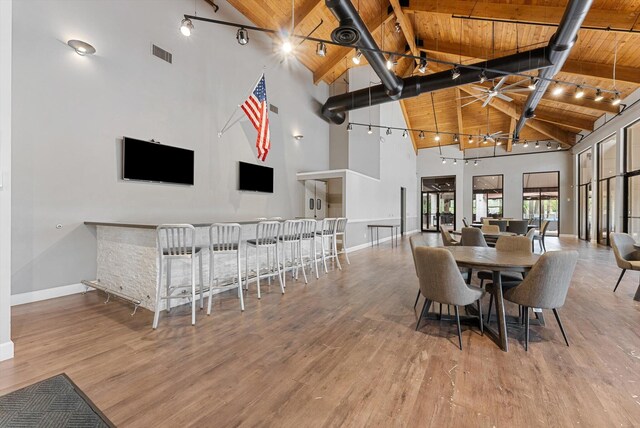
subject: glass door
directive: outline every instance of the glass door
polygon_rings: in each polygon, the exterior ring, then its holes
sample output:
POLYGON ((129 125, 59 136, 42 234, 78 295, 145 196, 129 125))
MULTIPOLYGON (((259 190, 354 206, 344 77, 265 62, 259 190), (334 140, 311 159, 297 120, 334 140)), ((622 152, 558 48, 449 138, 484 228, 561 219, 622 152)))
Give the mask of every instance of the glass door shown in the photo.
POLYGON ((640 242, 640 121, 638 121, 626 128, 625 133, 625 186, 624 209, 625 219, 624 224, 625 232, 629 233, 635 240, 636 242, 640 242))
POLYGON ((439 225, 443 225, 449 229, 455 229, 455 192, 442 192, 438 194, 439 203, 438 205, 439 223, 438 228, 439 230, 439 225))
POLYGON ((609 238, 610 233, 616 230, 615 219, 615 188, 616 158, 616 140, 614 135, 606 140, 598 143, 598 184, 597 188, 598 192, 598 211, 597 240, 599 244, 606 245, 610 245, 609 238))
POLYGON ((592 195, 592 187, 591 183, 587 183, 587 184, 579 186, 579 239, 590 241, 591 237, 591 217, 592 195))
POLYGON ((555 171, 553 172, 527 173, 523 174, 523 220, 528 220, 539 229, 544 221, 548 221, 547 235, 559 235, 560 216, 559 209, 559 172, 555 171))
POLYGON ((438 232, 441 224, 450 229, 455 228, 455 201, 456 197, 455 188, 455 177, 431 177, 422 179, 422 199, 421 228, 423 231, 438 232))
POLYGON ((427 192, 422 194, 423 196, 423 220, 422 227, 423 231, 438 231, 439 225, 438 226, 439 208, 439 200, 437 192, 427 192))
POLYGON ((632 175, 627 177, 627 217, 627 232, 633 237, 636 242, 640 242, 640 172, 638 175, 632 175))

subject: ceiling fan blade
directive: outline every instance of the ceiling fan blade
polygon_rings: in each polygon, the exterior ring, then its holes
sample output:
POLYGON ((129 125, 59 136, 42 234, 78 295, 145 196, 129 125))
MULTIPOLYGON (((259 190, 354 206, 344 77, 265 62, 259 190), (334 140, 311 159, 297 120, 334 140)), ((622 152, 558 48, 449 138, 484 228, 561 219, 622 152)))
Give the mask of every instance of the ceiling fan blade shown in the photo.
POLYGON ((496 91, 500 90, 500 89, 505 82, 506 80, 509 76, 508 75, 504 75, 500 80, 496 86, 495 84, 495 89, 496 91))
POLYGON ((481 98, 476 98, 476 99, 465 104, 461 106, 461 108, 465 107, 474 103, 478 101, 481 101, 481 98))
POLYGON ((494 95, 493 94, 489 94, 483 104, 482 107, 486 107, 490 102, 494 95))
POLYGON ((489 136, 489 137, 494 138, 500 135, 501 133, 502 135, 502 131, 498 131, 498 132, 491 133, 489 136))
POLYGON ((513 99, 500 93, 496 95, 499 98, 508 102, 512 102, 513 100, 513 99))
POLYGON ((484 92, 489 92, 489 88, 488 90, 487 88, 474 85, 470 85, 471 88, 477 90, 484 92))

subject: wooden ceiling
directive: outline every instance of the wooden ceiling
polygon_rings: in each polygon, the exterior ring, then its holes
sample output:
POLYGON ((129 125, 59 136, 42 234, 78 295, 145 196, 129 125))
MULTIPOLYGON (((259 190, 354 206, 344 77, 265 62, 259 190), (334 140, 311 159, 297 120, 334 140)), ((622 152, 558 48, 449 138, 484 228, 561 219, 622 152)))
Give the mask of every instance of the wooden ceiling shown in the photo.
MULTIPOLYGON (((352 0, 381 50, 418 55, 424 50, 429 58, 464 64, 490 59, 547 45, 562 16, 568 0, 352 0), (482 19, 462 19, 458 16, 472 17, 482 19), (398 21, 401 31, 394 29, 398 21)), ((595 0, 578 36, 578 40, 562 70, 556 77, 559 81, 618 91, 623 99, 640 85, 640 0, 595 0), (637 33, 605 30, 608 28, 639 31, 637 33), (613 64, 616 56, 615 81, 613 64)), ((434 111, 430 93, 404 100, 401 105, 409 127, 414 129, 435 130, 446 132, 477 135, 498 132, 511 133, 528 94, 524 92, 504 94, 514 99, 511 103, 494 97, 486 108, 479 101, 465 106, 479 91, 467 85, 433 93, 434 111)), ((536 118, 528 121, 520 136, 527 140, 555 140, 566 146, 574 145, 578 131, 593 129, 594 121, 604 113, 616 113, 620 108, 610 103, 611 94, 605 93, 605 99, 599 102, 594 100, 595 90, 587 88, 584 98, 576 99, 573 94, 576 88, 567 86, 563 95, 555 96, 548 90, 536 111, 536 118)), ((352 61, 353 49, 329 44, 326 57, 316 56, 316 43, 306 42, 296 48, 295 56, 313 72, 314 82, 334 83, 348 68, 357 67, 352 61)), ((329 40, 331 32, 339 24, 323 0, 294 0, 294 34, 306 35, 312 32, 314 37, 329 40)), ((274 29, 289 29, 291 22, 291 0, 228 0, 231 4, 258 26, 274 29)), ((416 132, 411 135, 416 149, 457 143, 461 149, 476 147, 482 144, 477 137, 471 145, 466 137, 455 143, 450 135, 443 136, 439 144, 431 136, 421 139, 416 132)), ((405 77, 418 72, 412 59, 402 58, 393 69, 398 76, 405 77)), ((427 73, 448 69, 452 66, 430 62, 427 73)), ((505 85, 523 81, 523 76, 510 76, 505 85)), ((505 146, 510 152, 511 140, 505 146)), ((363 56, 360 66, 367 64, 363 56)), ((491 88, 491 81, 483 85, 491 88)))

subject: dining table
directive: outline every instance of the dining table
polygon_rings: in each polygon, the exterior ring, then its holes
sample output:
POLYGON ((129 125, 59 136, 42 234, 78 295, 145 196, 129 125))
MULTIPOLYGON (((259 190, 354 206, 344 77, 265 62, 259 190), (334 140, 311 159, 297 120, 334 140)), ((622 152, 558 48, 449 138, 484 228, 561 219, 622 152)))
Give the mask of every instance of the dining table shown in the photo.
POLYGON ((499 342, 499 345, 503 351, 508 352, 508 347, 507 326, 501 278, 500 272, 520 272, 525 274, 533 267, 540 257, 540 255, 534 254, 526 254, 508 251, 499 251, 494 248, 462 246, 449 246, 444 248, 450 251, 459 267, 475 270, 491 271, 494 285, 493 290, 496 303, 498 329, 497 333, 490 325, 485 326, 485 331, 499 342))

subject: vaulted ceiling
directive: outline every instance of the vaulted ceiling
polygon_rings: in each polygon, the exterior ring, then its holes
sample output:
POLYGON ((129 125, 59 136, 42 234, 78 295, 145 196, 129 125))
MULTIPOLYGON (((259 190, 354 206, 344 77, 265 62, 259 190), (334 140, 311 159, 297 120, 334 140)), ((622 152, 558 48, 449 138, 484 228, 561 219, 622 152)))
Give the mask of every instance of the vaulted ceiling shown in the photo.
MULTIPOLYGON (((380 49, 419 56, 422 50, 429 58, 463 64, 473 63, 547 45, 562 16, 568 0, 352 0, 380 49)), ((640 85, 640 0, 595 0, 578 35, 578 40, 560 73, 556 75, 556 80, 585 86, 586 94, 578 100, 574 95, 575 86, 564 86, 563 94, 553 95, 549 89, 536 110, 536 118, 528 120, 520 135, 521 139, 558 141, 565 147, 574 145, 578 131, 593 129, 594 121, 604 113, 617 113, 620 107, 611 104, 612 93, 605 92, 603 101, 595 101, 595 88, 618 91, 623 99, 640 85)), ((435 130, 446 132, 478 135, 499 132, 511 134, 528 94, 526 78, 510 75, 503 84, 522 91, 504 93, 511 101, 494 97, 484 108, 480 85, 489 88, 498 81, 441 90, 433 93, 434 110, 430 93, 400 101, 409 128, 435 130)), ((316 43, 306 42, 296 48, 295 56, 312 71, 315 83, 323 81, 331 85, 349 68, 366 65, 365 59, 357 66, 351 61, 354 49, 330 44, 325 57, 316 55, 316 43)), ((294 0, 294 33, 329 40, 331 32, 339 24, 323 0, 294 0)), ((289 29, 291 24, 292 0, 228 0, 231 4, 258 26, 274 29, 289 29)), ((416 131, 411 135, 416 149, 456 143, 462 149, 476 147, 482 143, 476 138, 471 144, 466 137, 455 143, 452 135, 443 136, 439 144, 432 137, 420 138, 416 131)), ((404 77, 419 73, 412 58, 401 58, 393 70, 398 76, 404 77)), ((445 70, 452 66, 431 61, 427 73, 445 70)), ((505 145, 511 151, 511 139, 505 145)))

